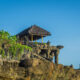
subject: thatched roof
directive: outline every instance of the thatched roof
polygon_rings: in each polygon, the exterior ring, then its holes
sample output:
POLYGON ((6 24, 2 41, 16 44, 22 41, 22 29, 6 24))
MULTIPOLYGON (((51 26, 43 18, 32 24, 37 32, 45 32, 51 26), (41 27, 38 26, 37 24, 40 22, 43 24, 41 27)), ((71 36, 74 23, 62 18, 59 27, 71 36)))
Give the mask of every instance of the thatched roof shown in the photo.
POLYGON ((32 26, 27 29, 26 29, 18 34, 16 35, 20 37, 27 36, 28 36, 31 41, 31 35, 33 35, 33 40, 40 39, 43 35, 43 37, 51 35, 50 32, 47 31, 39 27, 39 26, 34 25, 32 26))

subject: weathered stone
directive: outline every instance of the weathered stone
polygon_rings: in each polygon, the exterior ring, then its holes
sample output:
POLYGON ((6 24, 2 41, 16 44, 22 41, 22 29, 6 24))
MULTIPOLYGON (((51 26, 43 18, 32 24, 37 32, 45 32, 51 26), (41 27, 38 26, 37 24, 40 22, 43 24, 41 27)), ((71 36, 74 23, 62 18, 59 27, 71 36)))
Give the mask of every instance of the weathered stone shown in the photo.
POLYGON ((5 63, 2 65, 0 65, 0 80, 80 80, 80 70, 76 70, 69 66, 63 66, 62 64, 58 64, 58 65, 53 64, 53 62, 50 62, 46 60, 42 60, 33 58, 34 59, 27 60, 24 62, 27 66, 26 68, 25 65, 23 66, 20 65, 19 67, 19 62, 11 61, 2 61, 5 63), (17 66, 13 64, 18 64, 18 66, 17 66), (5 65, 6 63, 6 67, 5 65))

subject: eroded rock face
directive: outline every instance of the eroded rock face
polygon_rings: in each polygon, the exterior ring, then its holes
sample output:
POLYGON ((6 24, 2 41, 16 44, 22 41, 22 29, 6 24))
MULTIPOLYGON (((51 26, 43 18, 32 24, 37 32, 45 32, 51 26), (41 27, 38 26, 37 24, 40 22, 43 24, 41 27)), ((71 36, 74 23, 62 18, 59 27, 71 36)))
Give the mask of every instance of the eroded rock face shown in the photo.
POLYGON ((68 66, 64 66, 60 64, 58 65, 53 64, 53 62, 50 62, 46 60, 42 60, 33 58, 34 59, 25 60, 24 59, 21 63, 16 61, 2 61, 2 64, 0 64, 0 80, 80 80, 80 71, 78 70, 74 70, 72 67, 68 66))

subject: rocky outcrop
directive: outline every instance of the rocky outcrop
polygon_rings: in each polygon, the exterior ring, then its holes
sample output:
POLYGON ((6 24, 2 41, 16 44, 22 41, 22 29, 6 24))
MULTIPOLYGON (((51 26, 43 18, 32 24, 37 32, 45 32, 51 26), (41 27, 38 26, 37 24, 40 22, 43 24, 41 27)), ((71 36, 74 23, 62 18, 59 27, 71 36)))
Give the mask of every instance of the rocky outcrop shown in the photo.
POLYGON ((61 64, 56 65, 52 62, 50 62, 47 60, 42 60, 34 58, 32 59, 24 60, 20 62, 16 61, 1 61, 0 64, 1 62, 0 67, 0 80, 80 80, 80 71, 78 70, 73 69, 72 65, 71 67, 69 66, 64 66, 61 64))

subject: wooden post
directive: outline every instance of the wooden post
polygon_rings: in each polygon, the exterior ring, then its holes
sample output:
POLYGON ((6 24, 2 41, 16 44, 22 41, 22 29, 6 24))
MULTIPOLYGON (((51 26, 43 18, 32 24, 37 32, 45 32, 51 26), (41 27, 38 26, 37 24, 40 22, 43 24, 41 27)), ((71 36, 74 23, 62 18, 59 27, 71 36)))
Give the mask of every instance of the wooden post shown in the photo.
POLYGON ((33 35, 31 35, 31 40, 33 43, 33 35))
POLYGON ((43 35, 42 37, 42 44, 43 42, 43 35))
POLYGON ((25 41, 26 39, 25 44, 28 45, 29 41, 28 37, 26 35, 25 37, 25 41))
POLYGON ((20 44, 22 44, 22 39, 21 37, 20 44))

